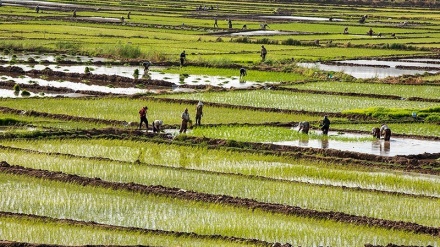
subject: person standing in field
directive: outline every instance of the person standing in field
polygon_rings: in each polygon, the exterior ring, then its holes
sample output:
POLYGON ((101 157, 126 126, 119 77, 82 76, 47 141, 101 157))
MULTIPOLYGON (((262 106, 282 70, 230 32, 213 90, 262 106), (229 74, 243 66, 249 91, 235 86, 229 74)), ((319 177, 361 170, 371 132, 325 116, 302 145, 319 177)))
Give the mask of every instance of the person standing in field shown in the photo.
POLYGON ((150 61, 146 61, 142 63, 142 64, 144 68, 144 72, 147 72, 148 71, 150 66, 151 66, 151 62, 150 61))
POLYGON ((243 79, 247 74, 247 70, 244 68, 240 68, 240 79, 243 79))
POLYGON ((380 132, 383 137, 384 135, 384 140, 386 141, 390 141, 391 134, 391 130, 386 124, 382 124, 381 129, 380 127, 380 132))
POLYGON ((216 17, 214 20, 214 28, 218 28, 218 22, 216 17))
POLYGON ((146 130, 148 131, 148 127, 147 112, 148 108, 149 107, 145 106, 139 110, 140 120, 139 130, 141 130, 142 126, 142 122, 143 124, 145 121, 146 126, 146 130))
POLYGON ((184 50, 180 55, 180 66, 184 66, 184 65, 186 58, 186 54, 184 50))
POLYGON ((196 107, 196 126, 200 126, 201 124, 201 119, 203 115, 203 103, 200 101, 199 101, 196 107))
POLYGON ((298 132, 300 132, 300 131, 304 134, 308 134, 310 127, 310 126, 309 122, 305 121, 299 123, 299 127, 298 132))
POLYGON ((181 117, 182 121, 180 131, 178 132, 182 133, 186 133, 188 126, 189 121, 190 123, 190 118, 187 107, 183 113, 182 113, 181 117))
POLYGON ((39 5, 37 5, 35 9, 37 14, 38 12, 39 14, 40 9, 39 5))
POLYGON ((231 29, 232 29, 232 20, 230 19, 228 19, 228 28, 231 29))
POLYGON ((267 55, 267 51, 265 47, 264 46, 263 44, 261 47, 261 54, 260 55, 262 59, 262 61, 265 61, 266 55, 267 55))
POLYGON ((328 119, 327 114, 322 121, 321 128, 323 135, 328 135, 329 128, 330 124, 330 120, 328 119))

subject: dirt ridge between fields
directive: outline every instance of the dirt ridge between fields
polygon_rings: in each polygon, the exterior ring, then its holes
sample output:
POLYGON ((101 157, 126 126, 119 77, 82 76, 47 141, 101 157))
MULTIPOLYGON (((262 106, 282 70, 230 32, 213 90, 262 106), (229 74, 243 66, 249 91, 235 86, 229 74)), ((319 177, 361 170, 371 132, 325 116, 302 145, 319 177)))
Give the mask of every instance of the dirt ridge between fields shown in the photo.
POLYGON ((177 188, 169 188, 162 186, 146 186, 134 183, 117 183, 105 181, 98 178, 88 178, 75 175, 71 175, 60 172, 52 172, 44 170, 26 168, 19 166, 12 166, 3 160, 0 164, 0 172, 33 177, 53 181, 72 183, 83 186, 88 186, 106 188, 116 190, 124 190, 147 195, 150 194, 185 200, 197 201, 209 203, 214 203, 228 205, 236 207, 247 208, 252 210, 259 209, 267 212, 304 217, 315 219, 323 219, 352 224, 379 227, 388 229, 401 230, 411 232, 418 234, 425 234, 433 236, 440 236, 440 228, 425 226, 416 223, 400 221, 394 221, 362 216, 351 215, 346 213, 330 211, 326 212, 301 208, 299 207, 280 204, 265 203, 254 200, 222 195, 215 195, 204 193, 199 193, 192 191, 187 191, 177 188))

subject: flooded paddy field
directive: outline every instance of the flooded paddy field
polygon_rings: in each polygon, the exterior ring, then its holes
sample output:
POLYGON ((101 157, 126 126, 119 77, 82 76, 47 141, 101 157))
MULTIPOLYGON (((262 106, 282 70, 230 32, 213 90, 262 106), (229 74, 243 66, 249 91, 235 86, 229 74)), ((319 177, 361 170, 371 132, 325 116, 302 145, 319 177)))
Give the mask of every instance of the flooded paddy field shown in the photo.
POLYGON ((314 148, 331 149, 353 152, 384 156, 413 155, 428 153, 436 154, 440 153, 440 141, 435 141, 398 137, 394 137, 389 141, 385 141, 382 139, 367 141, 348 141, 334 140, 333 137, 362 138, 370 137, 369 135, 355 134, 347 132, 346 133, 336 132, 331 132, 330 130, 328 137, 324 136, 320 138, 309 138, 308 136, 304 136, 298 140, 292 141, 287 141, 272 142, 272 144, 314 148))
POLYGON ((319 62, 315 63, 298 63, 299 66, 303 66, 309 68, 315 68, 327 71, 336 71, 345 73, 357 78, 363 79, 374 78, 396 77, 404 75, 422 75, 426 73, 435 74, 440 73, 440 59, 418 58, 412 59, 399 59, 394 61, 384 60, 366 60, 362 59, 356 60, 347 60, 335 61, 331 63, 323 63, 319 62))
POLYGON ((416 2, 401 1, 359 4, 352 1, 318 4, 309 2, 227 1, 137 1, 93 0, 57 1, 3 0, 0 9, 1 29, 0 60, 0 238, 5 246, 30 245, 77 246, 150 246, 215 247, 366 246, 440 246, 440 145, 438 129, 440 113, 436 91, 440 69, 438 55, 439 23, 436 2, 428 7, 416 2), (367 130, 382 123, 388 123, 394 132, 390 141, 371 138, 367 130), (325 114, 331 118, 330 134, 322 137, 318 127, 325 114), (300 135, 294 127, 301 121, 309 121, 313 129, 308 136, 300 135), (185 134, 182 129, 185 108, 191 121, 185 134), (297 90, 288 86, 314 84, 313 90, 297 90), (163 120, 160 133, 152 131, 154 120, 163 120), (153 62, 148 72, 139 64, 147 60, 153 62), (139 123, 146 105, 148 124, 139 123), (240 80, 239 68, 246 68, 249 74, 240 80), (333 84, 336 94, 318 83, 333 84), (364 82, 365 87, 358 89, 347 85, 364 82), (415 83, 421 85, 414 96, 410 92, 415 83))

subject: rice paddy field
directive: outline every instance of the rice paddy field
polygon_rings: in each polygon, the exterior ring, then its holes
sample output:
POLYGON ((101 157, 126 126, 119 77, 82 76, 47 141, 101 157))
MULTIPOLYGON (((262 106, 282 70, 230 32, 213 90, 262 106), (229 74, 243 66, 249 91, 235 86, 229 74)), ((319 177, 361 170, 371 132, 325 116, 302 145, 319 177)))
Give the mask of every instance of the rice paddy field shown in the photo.
POLYGON ((363 2, 347 0, 339 3, 304 1, 175 1, 138 0, 134 1, 68 0, 32 1, 1 0, 0 5, 0 245, 5 246, 217 246, 227 247, 244 246, 287 247, 440 246, 440 103, 439 62, 440 12, 438 2, 416 1, 363 2), (390 141, 373 137, 370 131, 386 123, 392 132, 390 141), (148 126, 139 122, 139 110, 147 105, 148 126), (330 131, 326 136, 321 129, 324 115, 331 119, 330 131), (190 118, 187 131, 182 129, 182 114, 187 108, 190 118), (204 106, 200 124, 196 122, 196 105, 204 106), (298 126, 305 121, 310 123, 310 131, 304 134, 298 126), (154 120, 163 120, 158 132, 153 130, 154 120), (262 45, 267 49, 267 57, 260 57, 262 45), (179 56, 184 50, 187 55, 182 65, 179 56), (373 73, 368 77, 356 77, 358 73, 373 73), (148 69, 142 65, 147 59, 152 64, 148 69), (241 68, 246 70, 247 75, 240 75, 241 68), (351 66, 346 71, 337 66, 351 66), (334 69, 321 69, 320 64, 334 69))

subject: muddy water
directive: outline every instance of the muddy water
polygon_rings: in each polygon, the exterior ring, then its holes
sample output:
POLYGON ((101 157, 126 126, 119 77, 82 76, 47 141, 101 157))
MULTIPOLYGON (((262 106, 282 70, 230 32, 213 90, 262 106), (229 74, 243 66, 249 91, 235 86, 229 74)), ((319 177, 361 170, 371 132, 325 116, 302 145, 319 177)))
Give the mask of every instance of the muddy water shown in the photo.
MULTIPOLYGON (((395 77, 405 75, 411 75, 429 73, 438 73, 438 70, 412 69, 398 69, 394 67, 388 67, 384 68, 378 67, 372 67, 357 65, 361 63, 351 63, 354 65, 328 65, 320 63, 298 63, 298 65, 303 67, 310 68, 314 68, 326 71, 332 71, 343 72, 357 78, 365 79, 370 78, 385 78, 390 76, 395 77)), ((380 64, 375 64, 370 61, 369 64, 373 65, 378 65, 380 64)))
POLYGON ((10 62, 9 61, 13 60, 13 55, 15 59, 15 60, 22 61, 28 61, 28 59, 33 59, 37 62, 44 61, 52 62, 56 62, 58 60, 66 61, 83 62, 108 62, 117 61, 119 60, 106 59, 108 58, 93 57, 74 55, 76 56, 65 54, 58 54, 60 55, 54 54, 3 54, 5 55, 0 55, 0 60, 6 61, 10 62))
POLYGON ((409 155, 427 153, 440 153, 440 141, 435 141, 412 139, 408 138, 392 137, 390 141, 386 143, 382 138, 381 140, 363 141, 349 141, 351 142, 335 140, 331 137, 340 136, 354 138, 371 137, 368 135, 345 133, 329 132, 329 136, 316 139, 312 139, 307 136, 299 140, 289 141, 271 142, 274 144, 281 145, 305 147, 331 149, 370 154, 384 156, 409 155))
MULTIPOLYGON (((157 90, 152 90, 133 88, 111 88, 107 86, 90 85, 86 84, 67 81, 54 81, 41 79, 37 78, 33 78, 26 76, 20 78, 16 78, 8 76, 2 76, 1 79, 8 81, 13 81, 17 83, 27 85, 36 84, 42 86, 50 86, 58 88, 66 88, 77 91, 88 91, 110 93, 116 94, 131 95, 139 93, 143 93, 152 92, 156 94, 157 90)), ((0 97, 8 97, 3 95, 0 90, 0 97)))
MULTIPOLYGON (((77 65, 71 66, 47 65, 41 65, 15 64, 12 66, 16 66, 28 71, 33 69, 38 70, 42 70, 47 67, 54 71, 57 71, 69 73, 84 73, 86 66, 90 69, 92 74, 118 75, 130 78, 134 78, 134 72, 137 68, 140 74, 140 78, 148 78, 154 80, 162 80, 171 82, 177 85, 209 85, 227 88, 247 88, 256 85, 266 85, 269 83, 260 83, 249 81, 240 81, 239 76, 231 77, 199 75, 191 75, 167 73, 159 72, 163 67, 151 67, 151 69, 156 71, 149 71, 148 75, 144 75, 144 69, 139 66, 97 66, 77 65)), ((7 67, 11 65, 1 65, 7 67)), ((276 84, 275 82, 268 84, 276 84)))

